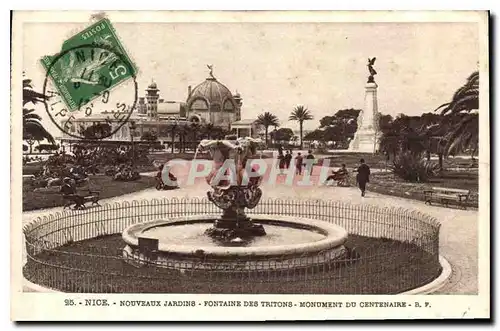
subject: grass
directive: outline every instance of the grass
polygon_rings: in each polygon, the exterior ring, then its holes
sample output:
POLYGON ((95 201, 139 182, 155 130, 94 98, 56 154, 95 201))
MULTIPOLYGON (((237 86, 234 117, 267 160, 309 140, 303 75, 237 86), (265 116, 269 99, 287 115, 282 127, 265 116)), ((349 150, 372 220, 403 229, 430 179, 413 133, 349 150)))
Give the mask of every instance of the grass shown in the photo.
POLYGON ((43 169, 43 164, 44 166, 45 162, 37 162, 27 165, 23 165, 23 175, 34 175, 42 171, 43 169))
POLYGON ((479 176, 477 171, 473 172, 464 172, 444 171, 441 176, 432 178, 429 182, 423 183, 414 183, 406 182, 391 173, 375 173, 370 176, 370 182, 367 187, 368 191, 373 191, 378 193, 403 197, 424 201, 423 190, 429 190, 433 187, 451 188, 471 190, 471 200, 468 204, 469 207, 477 207, 478 203, 479 176))
MULTIPOLYGON (((389 161, 386 161, 386 157, 380 154, 362 153, 332 153, 328 152, 323 155, 329 155, 322 158, 326 159, 330 159, 330 166, 336 167, 340 167, 342 163, 345 163, 347 167, 355 167, 359 166, 359 160, 363 157, 368 165, 373 168, 380 168, 382 169, 392 165, 392 154, 389 161)), ((443 167, 446 171, 447 168, 455 168, 470 169, 472 162, 469 156, 466 158, 454 157, 443 158, 443 167)), ((437 159, 432 159, 431 162, 438 163, 437 159)))
MULTIPOLYGON (((125 182, 115 181, 110 177, 102 175, 90 176, 90 186, 92 190, 100 192, 100 200, 138 191, 155 186, 156 182, 155 178, 147 176, 141 176, 141 178, 135 181, 125 182)), ((33 192, 33 187, 28 184, 23 184, 23 211, 35 210, 39 209, 63 206, 63 200, 61 194, 57 193, 37 192, 33 192)), ((82 194, 86 194, 83 190, 82 194)))
POLYGON ((346 168, 354 168, 359 166, 359 162, 362 157, 368 165, 373 168, 385 168, 386 164, 386 159, 383 155, 366 153, 339 153, 339 154, 323 157, 323 159, 329 159, 330 165, 332 167, 341 167, 342 164, 346 164, 346 168))
POLYGON ((276 272, 250 271, 243 272, 204 271, 200 270, 181 272, 177 270, 151 266, 135 267, 127 263, 121 256, 121 250, 124 245, 120 235, 117 234, 68 244, 56 251, 46 251, 36 256, 36 260, 29 258, 23 270, 24 276, 32 282, 64 292, 95 293, 244 293, 279 294, 394 294, 420 286, 431 281, 440 274, 441 268, 436 258, 414 245, 397 241, 350 235, 345 245, 350 251, 354 247, 362 259, 320 265, 313 267, 276 272))

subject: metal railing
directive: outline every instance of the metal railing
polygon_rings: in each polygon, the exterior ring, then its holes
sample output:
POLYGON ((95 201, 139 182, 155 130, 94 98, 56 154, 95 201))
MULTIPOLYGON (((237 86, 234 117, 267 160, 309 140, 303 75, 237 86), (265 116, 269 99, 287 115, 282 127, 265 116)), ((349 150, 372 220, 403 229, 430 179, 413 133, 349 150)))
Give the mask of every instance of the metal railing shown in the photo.
POLYGON ((206 199, 174 199, 134 201, 110 204, 81 211, 66 211, 38 218, 24 227, 27 258, 23 273, 27 279, 38 284, 65 292, 194 293, 337 293, 352 294, 399 293, 423 285, 439 275, 441 268, 439 262, 439 234, 440 224, 433 218, 422 213, 401 208, 385 208, 319 200, 290 200, 272 199, 262 200, 255 209, 247 210, 249 217, 253 214, 282 215, 316 219, 336 224, 346 229, 350 235, 345 245, 349 252, 348 256, 326 263, 322 254, 302 256, 287 268, 272 268, 280 259, 248 263, 243 258, 237 261, 246 267, 239 270, 228 270, 219 263, 204 259, 197 264, 192 261, 176 262, 160 267, 151 262, 137 261, 123 253, 122 231, 130 225, 151 220, 196 215, 220 215, 222 211, 206 199))

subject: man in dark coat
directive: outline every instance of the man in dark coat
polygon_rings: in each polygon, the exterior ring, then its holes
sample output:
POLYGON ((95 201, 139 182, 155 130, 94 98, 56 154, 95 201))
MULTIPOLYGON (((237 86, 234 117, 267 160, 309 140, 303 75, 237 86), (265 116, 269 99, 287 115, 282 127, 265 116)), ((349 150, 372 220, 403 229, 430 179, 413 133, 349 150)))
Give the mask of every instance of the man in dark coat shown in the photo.
POLYGON ((296 174, 297 174, 301 175, 302 173, 303 162, 303 158, 300 152, 299 152, 296 157, 295 159, 296 169, 296 174))
POLYGON ((360 165, 357 170, 356 169, 357 174, 356 178, 360 189, 361 191, 361 196, 363 197, 365 196, 366 184, 367 183, 369 182, 370 170, 369 166, 365 164, 364 158, 360 160, 360 165))

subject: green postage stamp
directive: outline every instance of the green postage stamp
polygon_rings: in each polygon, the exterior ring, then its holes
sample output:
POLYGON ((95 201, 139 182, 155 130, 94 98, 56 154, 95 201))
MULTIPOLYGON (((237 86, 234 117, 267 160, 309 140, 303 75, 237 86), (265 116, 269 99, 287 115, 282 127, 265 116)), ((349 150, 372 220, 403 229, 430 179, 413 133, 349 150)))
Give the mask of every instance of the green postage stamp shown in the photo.
POLYGON ((87 28, 64 42, 60 53, 53 56, 44 56, 41 61, 47 73, 47 78, 51 79, 61 97, 70 111, 77 110, 99 96, 105 91, 111 89, 133 77, 135 77, 137 70, 118 38, 109 20, 105 18, 87 28))

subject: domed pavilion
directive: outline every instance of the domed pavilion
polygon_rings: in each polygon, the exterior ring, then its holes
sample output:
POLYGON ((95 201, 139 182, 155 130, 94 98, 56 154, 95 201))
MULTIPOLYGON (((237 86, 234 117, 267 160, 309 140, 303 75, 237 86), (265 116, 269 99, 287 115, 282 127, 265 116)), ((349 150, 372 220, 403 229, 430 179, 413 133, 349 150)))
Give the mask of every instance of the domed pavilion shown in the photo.
POLYGON ((198 120, 203 123, 210 123, 216 126, 227 128, 229 129, 232 123, 241 119, 241 111, 242 101, 241 97, 237 92, 234 96, 228 88, 214 77, 212 66, 209 66, 210 71, 209 76, 206 80, 197 85, 194 89, 189 88, 186 102, 189 120, 198 120))

